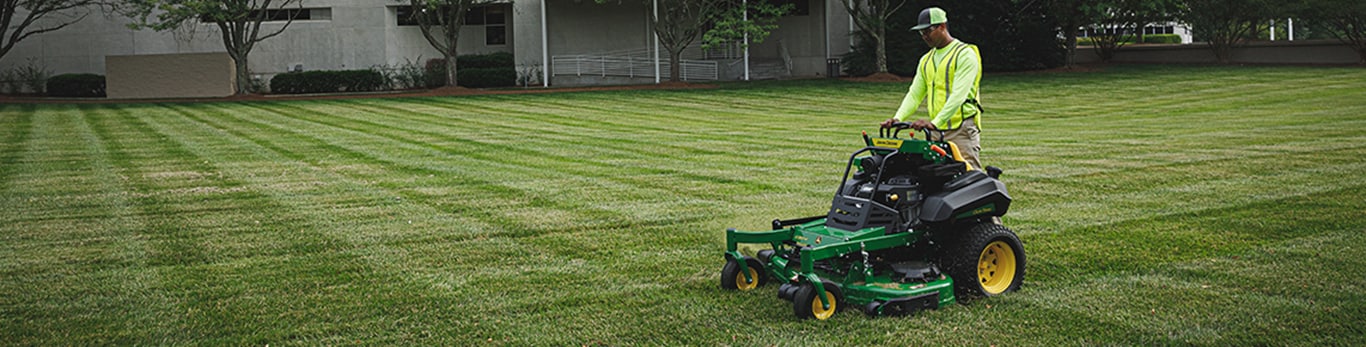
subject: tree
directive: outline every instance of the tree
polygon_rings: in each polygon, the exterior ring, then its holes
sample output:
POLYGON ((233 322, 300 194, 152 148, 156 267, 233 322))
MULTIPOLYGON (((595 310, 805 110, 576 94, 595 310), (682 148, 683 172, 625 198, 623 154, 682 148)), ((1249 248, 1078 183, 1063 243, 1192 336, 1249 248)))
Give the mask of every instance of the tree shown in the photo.
POLYGON ((89 13, 80 11, 80 9, 102 4, 97 0, 0 0, 0 58, 4 57, 16 44, 34 35, 59 30, 84 19, 89 13), (22 18, 15 18, 21 14, 22 18))
POLYGON ((1090 2, 1083 0, 1050 0, 1047 5, 1048 7, 1047 13, 1057 20, 1062 32, 1065 51, 1064 65, 1069 68, 1075 67, 1075 54, 1078 34, 1082 26, 1090 24, 1085 15, 1085 10, 1084 5, 1090 2))
POLYGON ((1177 4, 1171 0, 1107 0, 1096 2, 1081 2, 1081 12, 1084 17, 1090 19, 1091 29, 1090 36, 1098 55, 1102 61, 1108 61, 1112 59, 1116 50, 1131 41, 1137 42, 1141 40, 1143 28, 1150 23, 1170 18, 1176 10, 1177 4))
POLYGON ((795 4, 789 4, 778 6, 762 0, 742 2, 742 6, 729 6, 717 13, 710 23, 710 29, 705 31, 702 38, 702 45, 704 49, 714 45, 735 41, 748 40, 748 42, 742 42, 742 46, 746 47, 750 42, 761 43, 778 27, 777 20, 794 8, 795 4))
POLYGON ((158 31, 172 30, 187 25, 196 25, 201 22, 211 22, 217 26, 226 51, 236 64, 236 93, 240 95, 250 93, 250 77, 248 56, 257 43, 276 36, 284 32, 302 10, 302 0, 122 0, 121 11, 136 21, 129 26, 136 29, 148 28, 158 31), (275 30, 263 34, 261 23, 280 17, 285 17, 284 24, 275 30))
POLYGON ((863 0, 861 4, 859 0, 840 0, 850 14, 855 24, 867 35, 874 40, 875 50, 875 66, 878 73, 888 73, 886 46, 887 38, 886 34, 890 17, 906 4, 906 0, 863 0))
POLYGON ((466 20, 466 15, 473 7, 492 3, 496 0, 398 0, 406 3, 410 6, 412 14, 427 42, 443 56, 446 67, 446 86, 458 86, 457 74, 459 50, 458 45, 460 30, 464 25, 466 20))
MULTIPOLYGON (((949 13, 949 26, 954 37, 979 46, 984 71, 1014 71, 1047 69, 1063 65, 1065 51, 1058 39, 1059 22, 1048 14, 1045 2, 1033 0, 958 0, 941 6, 949 13)), ((914 41, 924 41, 917 37, 913 37, 914 41)))
MULTIPOLYGON (((776 20, 791 8, 787 6, 777 6, 762 0, 754 0, 746 2, 746 6, 740 6, 743 1, 731 0, 644 0, 645 4, 655 6, 650 12, 649 24, 660 44, 669 53, 670 71, 669 81, 674 82, 681 81, 681 57, 684 50, 701 36, 704 47, 740 39, 747 34, 753 42, 761 42, 776 26, 776 20), (745 12, 749 14, 746 20, 745 12)), ((614 1, 612 0, 594 0, 600 4, 614 1)))
MULTIPOLYGON (((951 2, 932 0, 928 1, 911 1, 906 5, 915 8, 935 6, 943 8, 947 12, 952 36, 980 47, 983 70, 988 72, 1033 70, 1053 68, 1063 65, 1065 52, 1058 38, 1058 29, 1061 25, 1048 11, 1047 2, 1032 0, 959 0, 951 2)), ((886 41, 886 64, 890 73, 906 76, 917 74, 919 60, 929 49, 920 36, 909 30, 917 24, 919 11, 900 11, 887 19, 886 31, 891 34, 886 41)), ((876 73, 876 42, 863 31, 858 31, 859 39, 853 49, 841 59, 850 76, 876 73)))
POLYGON ((1302 17, 1310 21, 1314 27, 1330 33, 1341 41, 1353 47, 1358 52, 1361 64, 1366 64, 1366 2, 1359 0, 1302 0, 1299 7, 1302 17))
POLYGON ((1231 60, 1231 50, 1241 44, 1257 27, 1264 19, 1271 18, 1270 12, 1272 3, 1268 0, 1185 0, 1186 11, 1179 17, 1186 23, 1191 25, 1193 33, 1197 38, 1205 40, 1212 50, 1218 62, 1228 64, 1231 60))
POLYGON ((681 52, 702 34, 706 25, 724 12, 723 5, 727 4, 727 0, 657 0, 658 8, 650 14, 650 26, 658 38, 660 44, 669 53, 670 71, 669 80, 673 82, 681 81, 681 52))

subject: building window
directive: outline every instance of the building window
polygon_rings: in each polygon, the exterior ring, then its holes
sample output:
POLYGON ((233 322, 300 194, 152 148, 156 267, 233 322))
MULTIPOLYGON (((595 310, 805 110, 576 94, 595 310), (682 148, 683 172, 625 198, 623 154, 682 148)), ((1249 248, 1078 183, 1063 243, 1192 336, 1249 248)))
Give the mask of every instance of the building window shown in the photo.
POLYGON ((504 45, 507 43, 506 36, 506 26, 488 26, 485 28, 486 32, 486 45, 504 45))
POLYGON ((491 6, 481 8, 483 15, 483 21, 485 24, 485 45, 505 45, 507 42, 506 28, 508 9, 506 6, 491 6))
MULTIPOLYGON (((250 14, 250 18, 257 18, 264 15, 262 22, 280 22, 292 20, 331 20, 331 8, 302 8, 304 9, 293 8, 289 9, 277 9, 253 10, 250 14)), ((210 15, 200 15, 200 21, 204 23, 214 23, 218 21, 210 15)))
MULTIPOLYGON (((510 5, 504 4, 491 4, 472 7, 466 11, 464 25, 485 27, 485 45, 507 45, 507 30, 506 25, 510 11, 510 5)), ((413 15, 410 6, 396 6, 397 24, 401 26, 416 26, 420 24, 413 15)))
POLYGON ((1174 34, 1174 26, 1165 26, 1151 27, 1144 27, 1144 34, 1174 34))

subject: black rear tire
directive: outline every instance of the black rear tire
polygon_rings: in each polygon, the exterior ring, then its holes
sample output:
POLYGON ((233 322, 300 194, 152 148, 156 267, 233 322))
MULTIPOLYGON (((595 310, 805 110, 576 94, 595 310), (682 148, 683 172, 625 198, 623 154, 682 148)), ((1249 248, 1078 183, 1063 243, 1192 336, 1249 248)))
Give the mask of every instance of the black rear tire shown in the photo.
POLYGON ((1022 243, 1014 232, 1004 226, 987 221, 975 225, 950 238, 940 253, 941 263, 950 277, 954 280, 955 294, 959 299, 970 299, 998 295, 1017 290, 1024 279, 1026 263, 1025 253, 1022 243))

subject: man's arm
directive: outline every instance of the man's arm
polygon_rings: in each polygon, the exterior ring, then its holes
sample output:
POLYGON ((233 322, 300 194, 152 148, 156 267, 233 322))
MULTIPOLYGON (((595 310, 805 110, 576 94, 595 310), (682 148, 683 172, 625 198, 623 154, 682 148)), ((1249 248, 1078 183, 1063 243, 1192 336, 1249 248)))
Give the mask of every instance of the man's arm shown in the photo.
POLYGON ((917 73, 914 77, 908 92, 901 103, 893 118, 899 121, 905 121, 909 115, 915 112, 919 106, 920 102, 926 97, 927 90, 921 73, 917 73))
POLYGON ((949 93, 949 97, 944 106, 937 115, 933 115, 932 123, 939 129, 947 129, 949 120, 962 106, 966 101, 978 76, 981 74, 980 59, 976 51, 971 49, 963 49, 959 54, 957 64, 957 73, 953 76, 952 89, 949 93))

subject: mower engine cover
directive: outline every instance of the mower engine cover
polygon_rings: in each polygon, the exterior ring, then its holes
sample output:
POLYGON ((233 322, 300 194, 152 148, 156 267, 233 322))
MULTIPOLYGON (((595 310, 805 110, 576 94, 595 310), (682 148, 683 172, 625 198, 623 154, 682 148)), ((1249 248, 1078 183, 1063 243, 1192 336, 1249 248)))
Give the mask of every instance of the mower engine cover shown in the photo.
POLYGON ((919 218, 923 221, 929 223, 952 222, 957 220, 976 217, 1003 216, 1007 212, 1012 199, 1007 193, 1004 183, 980 171, 974 170, 961 175, 945 184, 942 192, 926 197, 919 218))

